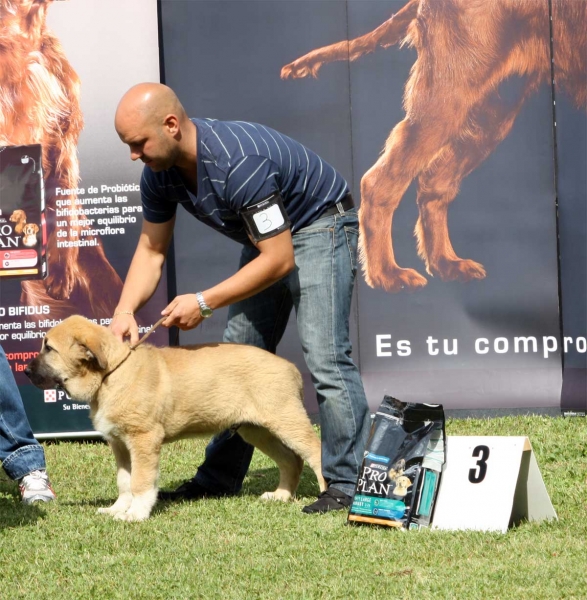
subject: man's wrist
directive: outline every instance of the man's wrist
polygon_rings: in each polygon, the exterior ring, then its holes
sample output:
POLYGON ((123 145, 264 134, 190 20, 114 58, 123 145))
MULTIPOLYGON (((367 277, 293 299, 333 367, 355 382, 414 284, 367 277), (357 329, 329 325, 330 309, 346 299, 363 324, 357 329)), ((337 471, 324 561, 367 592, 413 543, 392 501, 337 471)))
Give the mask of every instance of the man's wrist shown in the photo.
POLYGON ((198 291, 195 295, 200 309, 200 313, 203 318, 210 318, 213 314, 213 310, 206 302, 202 293, 198 291))

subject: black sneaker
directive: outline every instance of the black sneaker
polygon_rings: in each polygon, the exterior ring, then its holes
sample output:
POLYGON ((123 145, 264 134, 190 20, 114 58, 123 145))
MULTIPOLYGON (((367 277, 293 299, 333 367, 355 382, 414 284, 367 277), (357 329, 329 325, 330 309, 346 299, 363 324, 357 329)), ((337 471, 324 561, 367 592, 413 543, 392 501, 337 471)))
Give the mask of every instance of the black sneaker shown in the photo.
POLYGON ((158 490, 158 500, 163 501, 199 500, 205 498, 221 497, 227 495, 221 493, 213 492, 202 486, 193 479, 191 479, 180 485, 177 489, 170 491, 158 490))
POLYGON ((330 487, 319 495, 317 501, 303 508, 302 511, 307 514, 320 514, 336 510, 341 510, 349 507, 352 502, 352 497, 337 489, 332 487, 330 487))

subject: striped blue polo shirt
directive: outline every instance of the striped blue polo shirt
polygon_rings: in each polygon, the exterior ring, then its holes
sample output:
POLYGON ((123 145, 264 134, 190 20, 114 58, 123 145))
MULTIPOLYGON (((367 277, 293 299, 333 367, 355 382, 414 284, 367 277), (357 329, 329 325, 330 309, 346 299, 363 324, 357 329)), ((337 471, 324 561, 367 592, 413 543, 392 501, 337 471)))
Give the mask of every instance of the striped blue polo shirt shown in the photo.
POLYGON ((163 223, 174 217, 178 203, 202 222, 242 244, 251 244, 239 212, 277 193, 280 195, 291 223, 292 234, 310 224, 326 210, 342 199, 349 191, 346 181, 335 169, 306 147, 285 135, 263 125, 241 121, 221 121, 210 119, 191 119, 197 129, 197 195, 190 193, 185 186, 178 170, 174 167, 165 171, 153 172, 148 166, 144 167, 140 186, 144 217, 148 222, 163 223))

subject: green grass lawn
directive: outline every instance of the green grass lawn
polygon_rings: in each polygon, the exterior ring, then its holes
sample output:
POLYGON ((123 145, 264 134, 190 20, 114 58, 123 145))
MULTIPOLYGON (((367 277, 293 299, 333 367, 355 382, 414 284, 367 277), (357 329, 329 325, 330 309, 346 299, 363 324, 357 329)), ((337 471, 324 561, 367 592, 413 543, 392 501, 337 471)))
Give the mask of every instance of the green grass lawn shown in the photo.
MULTIPOLYGON (((559 521, 524 523, 504 534, 472 532, 407 531, 345 526, 346 514, 306 515, 300 511, 318 492, 313 474, 306 468, 296 501, 287 505, 261 502, 256 497, 277 483, 277 468, 257 451, 241 496, 157 506, 148 522, 132 524, 115 521, 95 510, 110 503, 116 498, 114 462, 108 447, 100 443, 45 443, 48 466, 59 501, 49 506, 21 506, 14 483, 0 479, 0 599, 24 598, 76 600, 90 598, 116 599, 185 598, 249 599, 391 599, 414 598, 500 599, 587 598, 587 559, 584 540, 587 536, 587 424, 585 420, 539 417, 510 417, 487 420, 448 420, 447 435, 529 435, 559 521)), ((164 447, 160 487, 172 488, 191 475, 203 456, 205 441, 183 441, 164 447)))

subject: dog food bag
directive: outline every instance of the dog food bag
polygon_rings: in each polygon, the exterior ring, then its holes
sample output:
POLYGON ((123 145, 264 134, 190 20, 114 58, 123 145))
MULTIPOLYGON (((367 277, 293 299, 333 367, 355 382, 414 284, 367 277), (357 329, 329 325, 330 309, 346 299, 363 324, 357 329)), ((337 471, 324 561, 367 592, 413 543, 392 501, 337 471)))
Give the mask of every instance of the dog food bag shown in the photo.
POLYGON ((406 403, 386 395, 374 418, 352 504, 349 511, 348 523, 369 524, 416 529, 430 525, 445 458, 445 421, 443 407, 439 405, 406 403))
POLYGON ((0 278, 42 279, 47 276, 47 262, 46 251, 47 239, 45 215, 44 183, 43 179, 41 146, 37 144, 24 146, 0 146, 0 278))

